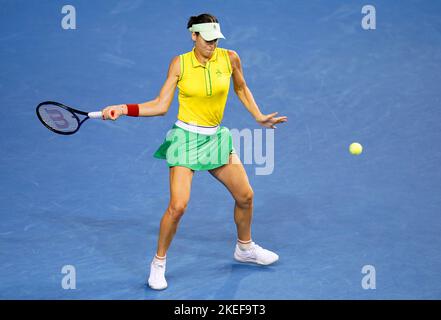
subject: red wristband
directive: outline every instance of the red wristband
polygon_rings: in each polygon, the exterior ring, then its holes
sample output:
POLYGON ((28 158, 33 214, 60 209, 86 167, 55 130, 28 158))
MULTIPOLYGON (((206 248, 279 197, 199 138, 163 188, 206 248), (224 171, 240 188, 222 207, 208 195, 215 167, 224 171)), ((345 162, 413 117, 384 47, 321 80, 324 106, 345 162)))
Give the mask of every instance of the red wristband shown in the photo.
POLYGON ((139 115, 139 105, 137 104, 127 104, 126 106, 128 111, 127 116, 138 117, 139 115))

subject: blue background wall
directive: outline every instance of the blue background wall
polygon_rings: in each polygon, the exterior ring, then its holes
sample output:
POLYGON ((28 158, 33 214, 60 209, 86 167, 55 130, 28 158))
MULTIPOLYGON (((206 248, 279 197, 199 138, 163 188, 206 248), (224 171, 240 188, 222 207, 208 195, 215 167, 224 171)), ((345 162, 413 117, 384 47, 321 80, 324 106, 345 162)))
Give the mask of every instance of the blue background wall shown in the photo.
MULTIPOLYGON (((0 1, 0 104, 3 115, 0 119, 0 298, 11 299, 440 299, 441 193, 440 146, 441 20, 440 1, 255 1, 79 1, 0 1), (150 260, 154 253, 160 219, 168 203, 168 169, 164 162, 151 157, 177 116, 176 98, 166 116, 155 118, 124 118, 116 122, 90 121, 76 134, 68 137, 52 134, 37 121, 34 107, 43 100, 54 100, 92 112, 111 104, 144 102, 158 95, 172 57, 192 49, 191 37, 185 27, 189 16, 209 11, 219 18, 225 38, 219 45, 239 52, 247 81, 263 113, 277 112, 290 118, 275 131, 275 167, 272 175, 255 175, 256 165, 245 165, 255 192, 253 240, 278 253, 281 258, 276 265, 264 268, 238 264, 232 258, 236 238, 233 217, 233 199, 223 187, 207 173, 198 173, 194 178, 191 201, 168 255, 167 277, 170 288, 158 293, 145 286, 150 260), (377 9, 377 30, 362 30, 362 6, 372 3, 377 9), (76 6, 77 30, 63 30, 61 9, 66 3, 76 6), (75 265, 77 276, 77 290, 62 290, 63 265, 75 265), (364 290, 361 285, 363 265, 373 265, 376 270, 376 290, 364 290), (359 141, 365 147, 362 156, 351 156, 347 150, 352 141, 359 141)), ((231 90, 223 124, 231 129, 259 128, 231 90)))

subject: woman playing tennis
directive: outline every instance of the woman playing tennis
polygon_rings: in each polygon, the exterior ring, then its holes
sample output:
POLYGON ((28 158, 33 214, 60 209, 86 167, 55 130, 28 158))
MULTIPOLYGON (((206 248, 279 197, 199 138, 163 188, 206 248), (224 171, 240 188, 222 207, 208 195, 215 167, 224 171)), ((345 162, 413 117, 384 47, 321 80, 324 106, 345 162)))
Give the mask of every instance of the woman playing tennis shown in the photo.
POLYGON ((266 115, 261 113, 244 79, 240 58, 236 52, 217 47, 218 40, 223 37, 217 18, 209 14, 190 17, 187 27, 194 43, 193 50, 175 57, 170 63, 167 78, 157 98, 141 104, 129 104, 109 106, 102 111, 104 119, 116 120, 120 115, 153 117, 166 114, 172 102, 176 88, 179 89, 179 108, 177 120, 154 156, 167 161, 170 175, 170 201, 161 221, 156 254, 151 262, 148 283, 151 288, 158 290, 164 289, 168 286, 165 277, 166 253, 176 232, 180 220, 186 210, 189 201, 192 180, 194 171, 208 171, 228 189, 235 201, 234 218, 237 229, 237 243, 233 257, 241 262, 269 265, 279 260, 278 255, 257 245, 251 238, 251 224, 253 212, 253 191, 244 168, 233 147, 231 134, 227 128, 220 126, 232 77, 234 86, 234 90, 242 103, 261 126, 274 129, 276 124, 288 121, 286 116, 276 117, 277 112, 266 115))

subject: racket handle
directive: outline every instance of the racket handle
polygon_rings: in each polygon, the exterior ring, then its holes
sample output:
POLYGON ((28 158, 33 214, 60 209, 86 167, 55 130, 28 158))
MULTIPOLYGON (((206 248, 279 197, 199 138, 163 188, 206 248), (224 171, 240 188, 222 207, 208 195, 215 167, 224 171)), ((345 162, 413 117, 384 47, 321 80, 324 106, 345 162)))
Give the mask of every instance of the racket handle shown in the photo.
POLYGON ((102 119, 102 115, 103 115, 101 111, 96 111, 98 112, 90 112, 88 113, 88 117, 94 119, 102 119))

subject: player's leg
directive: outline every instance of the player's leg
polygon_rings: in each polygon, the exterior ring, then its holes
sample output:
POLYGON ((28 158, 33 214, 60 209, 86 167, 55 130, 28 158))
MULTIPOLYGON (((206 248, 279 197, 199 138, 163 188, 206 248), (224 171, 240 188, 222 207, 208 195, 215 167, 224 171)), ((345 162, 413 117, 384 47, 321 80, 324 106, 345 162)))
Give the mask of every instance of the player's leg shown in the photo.
POLYGON ((279 259, 278 255, 268 250, 262 248, 253 242, 251 236, 251 227, 253 212, 253 200, 254 194, 245 170, 240 160, 235 153, 231 154, 229 163, 218 168, 209 171, 210 173, 224 185, 229 190, 235 201, 234 218, 237 230, 238 240, 234 256, 238 261, 245 262, 250 262, 265 265, 273 263, 279 259))
POLYGON ((150 269, 150 273, 148 281, 149 286, 154 289, 159 290, 165 289, 168 286, 165 278, 166 258, 166 253, 176 232, 180 220, 186 210, 190 195, 191 186, 193 175, 193 171, 185 167, 176 166, 170 168, 170 199, 169 204, 161 220, 156 256, 153 259, 150 269))
POLYGON ((236 154, 231 154, 229 163, 218 168, 209 171, 218 180, 225 185, 225 187, 229 190, 235 201, 234 214, 234 219, 236 224, 238 239, 239 239, 245 242, 251 240, 251 227, 253 211, 253 197, 254 195, 253 190, 250 184, 245 170, 240 160, 236 154))
POLYGON ((187 207, 190 195, 192 180, 194 172, 189 168, 178 166, 170 167, 170 200, 167 208, 161 220, 159 236, 156 255, 161 257, 165 256, 168 249, 177 229, 179 222, 187 207))

